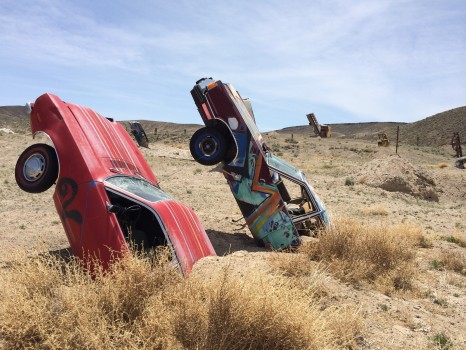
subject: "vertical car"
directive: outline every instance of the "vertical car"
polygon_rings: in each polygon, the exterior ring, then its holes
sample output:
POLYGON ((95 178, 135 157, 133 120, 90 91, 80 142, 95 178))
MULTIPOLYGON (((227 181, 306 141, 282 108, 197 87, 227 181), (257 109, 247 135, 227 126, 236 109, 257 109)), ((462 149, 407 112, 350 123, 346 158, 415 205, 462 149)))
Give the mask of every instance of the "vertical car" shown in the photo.
POLYGON ((205 78, 196 82, 191 94, 205 125, 194 133, 190 140, 190 150, 194 159, 204 165, 212 165, 223 162, 223 173, 237 202, 249 228, 256 241, 274 249, 282 249, 299 245, 301 235, 313 235, 319 230, 329 225, 330 219, 327 210, 302 172, 273 154, 264 142, 256 124, 250 101, 243 99, 233 86, 211 78, 205 78))
POLYGON ((55 95, 43 94, 31 105, 30 120, 33 137, 40 133, 47 135, 53 145, 37 144, 30 146, 19 156, 15 170, 16 181, 20 188, 29 193, 44 192, 56 183, 53 199, 73 253, 85 262, 97 257, 106 268, 112 260, 129 252, 128 246, 131 241, 139 249, 150 250, 162 245, 170 246, 174 260, 183 274, 189 272, 196 261, 206 256, 216 254, 200 221, 190 208, 173 199, 161 189, 155 176, 130 136, 120 124, 102 116, 89 108, 65 102, 55 95))

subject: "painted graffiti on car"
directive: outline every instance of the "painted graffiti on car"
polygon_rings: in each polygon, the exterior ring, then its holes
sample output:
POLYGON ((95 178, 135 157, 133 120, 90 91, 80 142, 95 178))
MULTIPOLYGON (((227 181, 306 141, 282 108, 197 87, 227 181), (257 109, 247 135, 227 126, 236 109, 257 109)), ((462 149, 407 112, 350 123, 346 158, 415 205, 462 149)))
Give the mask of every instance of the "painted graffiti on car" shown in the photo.
POLYGON ((302 172, 273 154, 264 142, 255 121, 250 101, 242 98, 232 85, 208 78, 197 81, 191 93, 205 126, 194 133, 190 141, 190 150, 194 159, 203 165, 212 165, 222 162, 224 175, 251 232, 256 241, 274 249, 281 249, 297 246, 301 243, 300 235, 313 235, 330 224, 330 220, 327 210, 302 172))

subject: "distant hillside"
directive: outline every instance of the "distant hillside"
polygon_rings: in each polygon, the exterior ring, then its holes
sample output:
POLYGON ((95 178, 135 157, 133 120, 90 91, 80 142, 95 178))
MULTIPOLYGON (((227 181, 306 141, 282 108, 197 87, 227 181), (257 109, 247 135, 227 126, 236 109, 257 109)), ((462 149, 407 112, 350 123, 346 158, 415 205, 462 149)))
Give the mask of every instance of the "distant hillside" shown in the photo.
MULTIPOLYGON (((343 138, 352 138, 372 140, 377 140, 377 132, 385 132, 388 136, 391 139, 396 137, 396 129, 398 125, 401 127, 407 124, 405 123, 383 122, 368 122, 366 123, 351 123, 329 124, 332 129, 332 137, 343 138)), ((276 131, 279 133, 290 134, 292 133, 297 134, 306 134, 313 135, 313 129, 308 125, 302 125, 304 126, 290 127, 276 131)))
POLYGON ((436 114, 423 120, 408 124, 402 129, 402 140, 411 144, 416 144, 416 137, 419 136, 419 145, 436 146, 450 144, 452 136, 454 132, 459 132, 463 144, 466 144, 466 107, 460 107, 451 110, 436 114))
POLYGON ((27 108, 24 106, 4 106, 0 108, 0 128, 7 128, 12 130, 17 133, 25 133, 30 132, 30 128, 29 115, 27 108))
MULTIPOLYGON (((192 135, 194 132, 202 126, 198 124, 180 124, 168 122, 153 121, 143 120, 133 120, 138 122, 142 125, 148 136, 154 134, 155 134, 155 129, 157 129, 157 134, 176 133, 183 133, 186 129, 186 134, 192 135)), ((117 121, 120 123, 129 131, 129 121, 117 121)))
MULTIPOLYGON (((459 132, 462 143, 466 144, 466 107, 460 107, 447 111, 443 112, 413 123, 378 122, 356 123, 328 124, 332 127, 332 137, 341 137, 372 140, 377 140, 377 132, 385 132, 390 140, 395 140, 397 126, 400 126, 400 142, 416 145, 418 135, 419 137, 419 146, 438 146, 450 144, 452 136, 454 132, 459 132)), ((306 134, 313 135, 312 129, 308 124, 303 126, 289 127, 276 131, 282 133, 306 134)))
MULTIPOLYGON (((450 144, 453 133, 459 131, 462 143, 466 144, 466 107, 461 107, 443 112, 416 122, 412 123, 378 122, 330 124, 332 128, 332 137, 364 139, 376 141, 378 132, 385 132, 393 143, 396 138, 396 128, 400 125, 400 142, 416 145, 418 135, 420 146, 437 146, 450 144)), ((182 139, 193 134, 202 125, 196 124, 179 124, 167 122, 140 120, 150 140, 161 139, 172 136, 171 134, 182 135, 182 139), (157 128, 157 134, 154 133, 157 128)), ((0 128, 8 128, 18 133, 25 133, 30 132, 29 121, 29 115, 25 106, 5 106, 0 108, 0 128)), ((283 134, 313 135, 312 128, 308 125, 289 127, 276 131, 283 134)), ((129 131, 129 121, 119 121, 125 128, 129 131)))
MULTIPOLYGON (((25 106, 0 106, 0 128, 7 128, 17 133, 26 133, 30 132, 30 124, 29 113, 25 106)), ((156 127, 158 135, 163 135, 169 133, 173 133, 182 134, 186 129, 186 134, 190 135, 202 126, 201 125, 195 124, 180 124, 165 122, 142 120, 138 120, 146 131, 149 137, 153 136, 156 127)), ((129 131, 129 125, 128 121, 117 121, 120 123, 129 131)))

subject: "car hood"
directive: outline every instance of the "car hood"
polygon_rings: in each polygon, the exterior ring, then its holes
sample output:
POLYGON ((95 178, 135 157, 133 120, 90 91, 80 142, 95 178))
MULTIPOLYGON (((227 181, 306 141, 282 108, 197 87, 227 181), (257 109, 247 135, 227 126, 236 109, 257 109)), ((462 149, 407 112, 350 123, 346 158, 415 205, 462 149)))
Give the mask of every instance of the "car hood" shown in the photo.
POLYGON ((200 221, 192 209, 174 200, 163 200, 151 204, 151 206, 158 214, 165 228, 177 257, 179 265, 184 273, 189 273, 196 261, 207 256, 215 256, 216 254, 214 249, 200 221))

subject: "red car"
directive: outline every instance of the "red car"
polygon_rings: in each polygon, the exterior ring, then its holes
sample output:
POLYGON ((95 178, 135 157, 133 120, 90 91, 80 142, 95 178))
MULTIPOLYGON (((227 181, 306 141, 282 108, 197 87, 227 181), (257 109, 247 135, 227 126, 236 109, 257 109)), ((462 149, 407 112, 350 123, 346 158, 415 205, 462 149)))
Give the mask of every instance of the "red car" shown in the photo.
POLYGON ((103 117, 91 109, 62 101, 59 97, 51 94, 43 94, 32 104, 30 116, 32 134, 44 133, 49 137, 54 147, 44 144, 36 144, 29 147, 20 155, 15 170, 16 183, 26 192, 37 193, 47 190, 56 182, 53 198, 73 253, 85 262, 96 256, 106 268, 113 258, 118 258, 128 252, 128 243, 133 242, 138 249, 149 250, 161 245, 168 245, 181 272, 188 273, 196 261, 206 256, 216 255, 208 236, 196 215, 190 208, 174 200, 161 190, 156 178, 132 139, 122 126, 111 119, 103 117))

